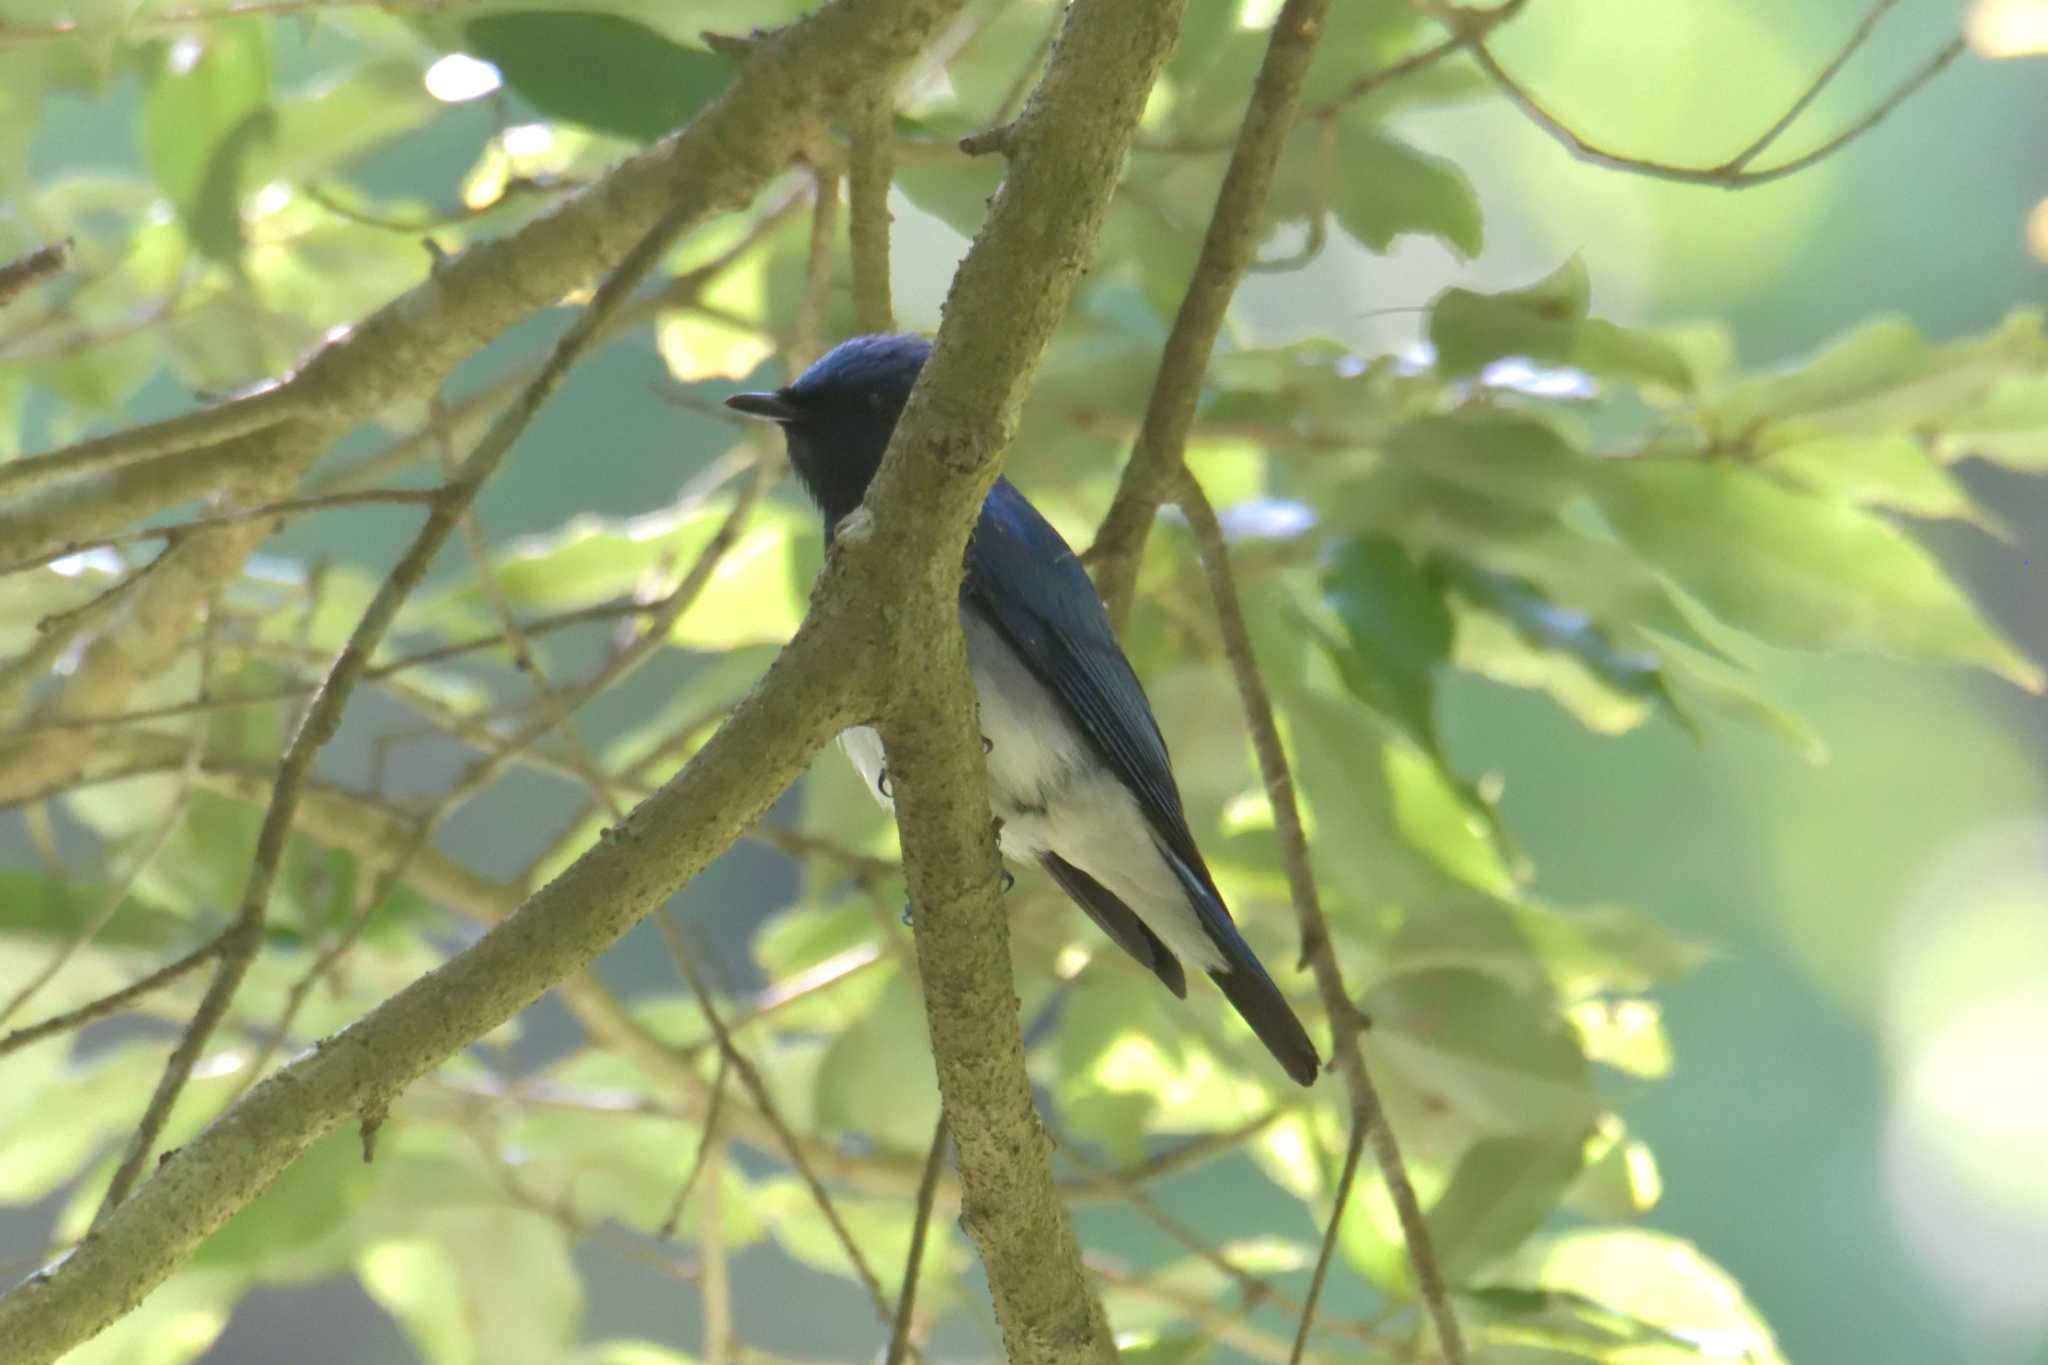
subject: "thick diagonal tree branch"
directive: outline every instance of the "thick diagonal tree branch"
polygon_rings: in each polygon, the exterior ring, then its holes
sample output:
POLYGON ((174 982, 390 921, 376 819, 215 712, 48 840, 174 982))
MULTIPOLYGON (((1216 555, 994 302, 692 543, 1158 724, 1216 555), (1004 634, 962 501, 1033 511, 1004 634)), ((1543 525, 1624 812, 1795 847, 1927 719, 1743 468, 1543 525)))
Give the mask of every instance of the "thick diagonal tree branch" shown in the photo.
POLYGON ((1179 0, 1081 0, 1016 136, 1013 171, 955 284, 937 346, 859 524, 838 539, 803 625, 758 686, 677 776, 482 939, 258 1086, 172 1155, 63 1260, 0 1299, 0 1338, 22 1365, 51 1361, 134 1305, 321 1135, 357 1116, 382 1114, 405 1086, 587 964, 739 837, 841 728, 880 718, 899 768, 907 865, 948 1125, 959 1144, 965 1218, 985 1261, 1013 1360, 1110 1361, 1115 1353, 1054 1190, 1022 1060, 995 856, 956 609, 962 546, 1015 424, 1028 379, 1090 254, 1141 108, 1178 26, 1179 0))
MULTIPOLYGON (((194 499, 223 495, 233 504, 283 499, 332 440, 395 401, 429 392, 481 344, 615 264, 680 199, 700 206, 693 223, 748 201, 816 137, 825 117, 855 97, 887 82, 961 8, 962 0, 840 0, 756 43, 733 85, 689 125, 504 239, 468 249, 315 355, 265 399, 265 411, 289 409, 294 416, 257 430, 64 483, 0 512, 0 562, 14 562, 124 528, 141 516, 194 499)), ((175 658, 202 601, 235 574, 267 532, 259 522, 196 533, 172 550, 86 651, 73 675, 38 711, 38 719, 119 710, 134 685, 161 672, 175 658)), ((74 775, 91 749, 87 735, 56 731, 0 745, 0 799, 74 775)))
POLYGON ((1079 0, 1069 11, 1042 80, 1002 140, 1012 160, 985 225, 949 290, 940 335, 871 490, 872 523, 841 527, 845 559, 860 563, 908 535, 936 534, 941 552, 923 563, 927 578, 905 582, 880 648, 890 652, 889 691, 877 716, 892 775, 935 1062, 963 1185, 962 1222, 983 1258, 1010 1360, 1057 1363, 1113 1360, 1116 1352, 1051 1177, 1048 1142, 1026 1076, 993 823, 957 605, 962 550, 1016 426, 1026 386, 1088 260, 1149 92, 1178 32, 1179 0, 1079 0))

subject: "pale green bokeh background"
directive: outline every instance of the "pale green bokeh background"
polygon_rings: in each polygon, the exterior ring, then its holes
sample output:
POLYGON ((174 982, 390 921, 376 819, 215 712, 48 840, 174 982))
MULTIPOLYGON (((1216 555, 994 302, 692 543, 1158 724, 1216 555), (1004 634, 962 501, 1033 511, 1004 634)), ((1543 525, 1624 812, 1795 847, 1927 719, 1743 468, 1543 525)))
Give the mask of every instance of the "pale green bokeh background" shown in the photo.
MULTIPOLYGON (((1702 747, 1661 722, 1620 740, 1590 736, 1543 699, 1464 680, 1451 692, 1442 723, 1460 768, 1505 776, 1505 814, 1540 871, 1538 889, 1563 904, 1628 903, 1721 950, 1717 960, 1662 996, 1679 1060, 1669 1082, 1614 1087, 1621 1113, 1659 1154, 1666 1197, 1647 1222, 1693 1239, 1740 1280, 1799 1363, 2041 1365, 2048 1360, 2048 818, 2041 771, 2048 721, 2038 701, 1980 677, 1868 659, 1828 663, 1784 655, 1771 668, 1776 691, 1818 727, 1834 758, 1816 769, 1765 737, 1721 729, 1702 747)), ((1499 100, 1405 121, 1403 133, 1459 162, 1481 191, 1488 247, 1469 265, 1414 240, 1377 259, 1337 239, 1310 270, 1255 280, 1244 312, 1262 341, 1322 331, 1380 350, 1412 340, 1416 306, 1452 281, 1489 288, 1522 282, 1582 251, 1604 315, 1650 325, 1716 315, 1733 323, 1745 365, 1791 357, 1877 312, 1900 311, 1937 339, 1985 329, 2016 303, 2048 301, 2048 271, 2025 254, 2023 219, 2048 192, 2048 84, 2040 62, 1965 59, 1865 139, 1810 173, 1741 194, 1652 182, 1576 163, 1499 100)), ((1535 0, 1499 40, 1500 55, 1553 109, 1598 143, 1671 161, 1718 162, 1771 120, 1863 13, 1862 0, 1535 0)), ((571 381, 482 504, 494 538, 555 524, 570 507, 622 514, 662 502, 722 436, 649 395, 659 362, 638 345, 617 349, 571 381)), ((2012 530, 2010 545, 1951 525, 1927 530, 2035 658, 2048 658, 2048 485, 1976 469, 1971 481, 2012 530)), ((405 1360, 403 1341, 353 1288, 258 1292, 206 1358, 212 1362, 405 1360)), ((1856 114, 1955 29, 1959 6, 1916 0, 1895 14, 1785 143, 1795 151, 1856 114)), ((477 105, 381 160, 374 181, 444 202, 492 124, 477 105)), ((609 1261, 592 1277, 593 1326, 689 1341, 694 1308, 609 1261)), ((899 202, 896 272, 904 324, 929 328, 960 241, 899 202)), ((48 117, 37 155, 46 165, 127 157, 128 106, 116 100, 48 117)), ((779 1322, 825 1346, 852 1293, 810 1277, 739 1304, 742 1334, 779 1322)), ((1162 1194, 1219 1236, 1257 1222, 1228 1163, 1169 1185, 1162 1194)), ((297 528, 298 549, 376 559, 403 533, 368 511, 297 528)), ((517 793, 456 823, 456 850, 491 865, 517 793)), ((1080 1222, 1091 1243, 1144 1249, 1157 1235, 1127 1213, 1089 1212, 1080 1222)), ((686 899, 702 908, 770 894, 729 859, 686 899)), ((615 717, 659 701, 659 676, 644 677, 599 708, 615 717)), ((495 346, 498 358, 541 344, 537 325, 495 346)), ((184 397, 158 383, 138 406, 166 411, 184 397)), ((750 1251, 736 1274, 775 1274, 750 1251)))

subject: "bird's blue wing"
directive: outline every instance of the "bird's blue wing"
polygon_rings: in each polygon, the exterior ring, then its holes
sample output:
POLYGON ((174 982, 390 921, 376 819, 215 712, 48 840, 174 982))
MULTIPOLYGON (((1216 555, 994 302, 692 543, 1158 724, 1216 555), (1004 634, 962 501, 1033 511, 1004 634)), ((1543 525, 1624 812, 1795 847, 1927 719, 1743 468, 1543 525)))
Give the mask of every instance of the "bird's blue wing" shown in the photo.
MULTIPOLYGON (((1067 544, 1019 492, 1000 478, 987 497, 968 549, 962 600, 995 626, 1032 674, 1058 697, 1079 729, 1136 799, 1204 930, 1227 964, 1210 974, 1255 1033, 1298 1083, 1312 1085, 1320 1068, 1320 1056, 1283 996, 1238 932, 1189 831, 1164 742, 1139 682, 1120 648, 1092 582, 1067 544)), ((1060 883, 1120 945, 1159 974, 1177 995, 1185 988, 1179 963, 1140 919, 1098 884, 1054 858, 1048 864, 1060 883)))
POLYGON ((1061 700, 1084 735, 1133 794, 1158 838, 1207 884, 1210 878, 1189 830, 1163 739, 1144 693, 1118 643, 1092 581, 1064 539, 1008 481, 999 479, 989 494, 969 545, 963 597, 997 627, 1029 670, 1061 700))

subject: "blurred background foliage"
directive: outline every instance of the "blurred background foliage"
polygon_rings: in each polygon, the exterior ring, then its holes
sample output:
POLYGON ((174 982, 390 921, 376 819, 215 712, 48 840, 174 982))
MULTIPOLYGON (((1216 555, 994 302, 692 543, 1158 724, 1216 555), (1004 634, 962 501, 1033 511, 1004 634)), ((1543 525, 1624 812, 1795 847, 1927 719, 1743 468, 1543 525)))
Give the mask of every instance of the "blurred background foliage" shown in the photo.
MULTIPOLYGON (((1275 194, 1270 232, 1207 386, 1189 461, 1224 515, 1306 799, 1321 882, 1376 1066, 1480 1359, 2048 1362, 2047 808, 2040 777, 2048 503, 2048 97, 2040 0, 1897 6, 1762 166, 1821 142, 1966 28, 1974 49, 1838 156, 1739 194, 1574 161, 1461 55, 1355 94, 1358 81, 1442 38, 1398 0, 1339 0, 1275 194)), ((501 647, 435 654, 520 620, 582 616, 533 640, 537 675, 578 707, 580 741, 626 796, 673 771, 796 624, 819 557, 815 524, 763 438, 722 422, 717 397, 784 378, 801 335, 813 176, 801 170, 675 252, 672 286, 570 381, 478 503, 491 572, 451 548, 333 747, 279 883, 266 948, 165 1140, 191 1133, 251 1078, 432 966, 608 823, 533 677, 501 647), (636 646, 635 623, 730 525, 735 536, 673 632, 636 646), (401 886, 373 900, 390 851, 420 837, 401 886)), ((146 0, 15 0, 0 23, 0 257, 71 236, 71 270, 0 314, 0 454, 31 453, 251 384, 423 278, 436 252, 507 232, 717 95, 732 72, 697 36, 793 18, 800 4, 261 5, 229 21, 146 0)), ((725 1069, 659 937, 644 925, 600 969, 629 1021, 672 1047, 663 1066, 591 1034, 592 1010, 550 998, 407 1094, 366 1166, 351 1134, 326 1139, 139 1310, 71 1358, 82 1361, 666 1362, 723 1352, 704 1308, 725 1266, 744 1359, 868 1359, 886 1334, 819 1210, 725 1069), (731 1124, 662 1235, 716 1090, 731 1124)), ((1340 1087, 1289 1088, 1211 991, 1166 998, 1033 875, 1012 893, 1020 990, 1062 1176, 1093 1189, 1077 1224, 1134 1360, 1282 1359, 1344 1146, 1340 1087)), ((10 1029, 86 1002, 205 940, 238 897, 273 760, 299 701, 411 531, 407 507, 343 504, 281 522, 174 671, 137 683, 128 706, 167 712, 101 728, 90 782, 0 818, 0 1001, 10 1029)), ((893 1294, 936 1103, 884 816, 833 756, 672 906, 783 1114, 830 1177, 842 1217, 893 1294)), ((1007 471, 1080 547, 1105 508, 1192 261, 1274 5, 1196 0, 1085 287, 1044 369, 1007 471)), ((1772 122, 1867 16, 1861 2, 1533 0, 1493 40, 1500 64, 1590 143, 1669 164, 1716 166, 1772 122)), ((126 1018, 0 1056, 0 1257, 12 1278, 82 1231, 195 986, 188 977, 126 1018)), ((1154 538, 1129 634, 1220 883, 1269 964, 1293 958, 1285 885, 1188 537, 1171 517, 1154 538)), ((1056 14, 1041 0, 981 2, 906 82, 899 101, 893 261, 900 324, 926 330, 1001 167, 952 150, 1028 80, 1056 14)), ((430 486, 443 450, 464 451, 562 323, 559 309, 485 345, 432 402, 401 403, 330 451, 301 492, 430 486)), ((1314 1359, 1406 1359, 1417 1331, 1391 1210, 1374 1182, 1351 1209, 1314 1359)), ((15 569, 0 590, 0 650, 23 659, 41 620, 79 606, 148 562, 144 539, 15 569)), ((942 1202, 921 1295, 927 1360, 988 1359, 996 1349, 969 1253, 942 1202)), ((825 341, 852 326, 842 258, 822 294, 825 341)), ((6 717, 62 689, 63 660, 6 717)))

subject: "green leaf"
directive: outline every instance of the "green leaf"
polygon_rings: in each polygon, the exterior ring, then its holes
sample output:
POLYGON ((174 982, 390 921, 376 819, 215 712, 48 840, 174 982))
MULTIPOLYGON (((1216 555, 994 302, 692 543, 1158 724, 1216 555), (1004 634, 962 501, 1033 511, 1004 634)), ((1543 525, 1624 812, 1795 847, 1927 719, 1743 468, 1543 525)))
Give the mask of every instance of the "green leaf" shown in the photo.
POLYGON ((1119 1343, 1118 1358, 1122 1365, 1204 1365, 1213 1358, 1214 1344, 1202 1335, 1189 1332, 1149 1335, 1132 1344, 1119 1343))
POLYGON ((1342 656, 1346 679, 1365 701, 1395 721, 1426 750, 1436 749, 1433 695, 1436 674, 1448 655, 1453 626, 1438 585, 1400 543, 1385 535, 1350 538, 1336 548, 1322 576, 1323 595, 1345 627, 1350 647, 1342 656))
POLYGON ((235 1303, 245 1287, 240 1278, 228 1272, 193 1268, 182 1271, 151 1292, 139 1305, 87 1341, 64 1354, 64 1365, 186 1365, 206 1354, 226 1326, 235 1303))
POLYGON ((1475 901, 1410 916, 1387 949, 1388 964, 1402 972, 1454 967, 1483 972, 1518 992, 1548 990, 1565 1003, 1603 994, 1642 992, 1685 975, 1708 957, 1704 949, 1675 937, 1647 916, 1621 907, 1567 911, 1532 903, 1475 901))
POLYGON ((1659 1365, 1696 1359, 1698 1348, 1710 1343, 1715 1358, 1764 1365, 1786 1365, 1774 1337, 1732 1278, 1685 1240, 1644 1229, 1598 1229, 1565 1232, 1528 1246, 1487 1279, 1496 1286, 1572 1296, 1649 1327, 1690 1348, 1629 1354, 1625 1359, 1659 1365))
MULTIPOLYGON (((797 1261, 822 1273, 852 1280, 857 1274, 842 1242, 820 1210, 812 1191, 796 1176, 783 1176, 761 1182, 755 1193, 756 1212, 771 1225, 776 1242, 797 1261)), ((844 1227, 888 1292, 897 1290, 914 1230, 914 1207, 909 1200, 840 1194, 834 1194, 833 1205, 844 1227)), ((963 1258, 951 1230, 954 1220, 936 1212, 927 1225, 927 1241, 918 1297, 921 1308, 944 1303, 950 1274, 963 1258)))
POLYGON ((1399 235, 1417 233, 1438 238, 1464 258, 1476 256, 1482 248, 1482 226, 1477 198, 1461 170, 1454 163, 1422 152, 1368 127, 1356 127, 1348 121, 1339 125, 1334 165, 1329 168, 1334 182, 1327 186, 1330 207, 1345 232, 1375 251, 1386 252, 1399 235))
POLYGON ((1455 377, 1476 373, 1495 360, 1512 356, 1547 364, 1572 366, 1597 376, 1658 384, 1679 392, 1692 388, 1692 375, 1681 353, 1657 338, 1586 316, 1591 288, 1582 259, 1575 254, 1552 274, 1522 289, 1489 295, 1455 287, 1446 290, 1432 303, 1428 332, 1441 372, 1455 377))
POLYGON ((1671 1041, 1663 1025, 1660 1007, 1653 1001, 1629 998, 1586 999, 1573 1007, 1569 1017, 1579 1035, 1584 1052, 1590 1060, 1642 1078, 1659 1080, 1669 1074, 1672 1063, 1671 1041))
POLYGON ((404 133, 431 121, 444 108, 425 90, 416 60, 389 58, 366 63, 351 70, 345 80, 277 100, 275 138, 256 151, 247 168, 250 182, 258 185, 274 180, 302 183, 336 171, 404 133))
POLYGON ((731 62, 701 49, 683 46, 634 20, 597 12, 530 10, 484 15, 464 25, 466 43, 474 53, 496 66, 509 86, 542 113, 630 139, 649 142, 682 125, 727 86, 734 68, 731 62))
POLYGON ((1550 513, 1575 492, 1590 465, 1552 426, 1532 418, 1500 410, 1466 410, 1455 415, 1422 417, 1397 427, 1384 445, 1389 469, 1421 481, 1440 512, 1456 517, 1476 505, 1511 526, 1529 523, 1533 513, 1550 513))
MULTIPOLYGON (((629 595, 658 573, 671 579, 698 559, 728 518, 729 500, 715 499, 684 509, 622 520, 580 515, 550 534, 522 538, 492 554, 498 585, 510 605, 556 611, 592 605, 629 595)), ((813 521, 793 507, 769 502, 757 507, 671 635, 676 645, 717 651, 744 644, 784 642, 801 619, 804 601, 799 565, 805 552, 798 539, 816 534, 813 521)), ((484 601, 480 587, 467 587, 429 604, 443 610, 477 610, 484 601)))
POLYGON ((1452 555, 1444 560, 1445 572, 1457 596, 1455 660, 1459 668, 1507 685, 1544 690, 1589 728, 1601 733, 1619 733, 1639 723, 1656 703, 1671 704, 1658 657, 1647 651, 1621 649, 1589 614, 1553 603, 1527 580, 1489 570, 1452 555))
POLYGON ((697 1358, 655 1342, 627 1339, 613 1339, 581 1347, 566 1358, 564 1365, 697 1365, 697 1358))
POLYGON ((557 1365, 573 1340, 583 1309, 583 1292, 563 1229, 544 1216, 511 1208, 465 1207, 434 1209, 421 1220, 422 1238, 374 1246, 357 1264, 366 1292, 396 1317, 436 1365, 557 1365))
MULTIPOLYGON (((1976 424, 1973 415, 1998 400, 1998 393, 2016 380, 2048 375, 2048 337, 2041 309, 2020 309, 1985 334, 1934 348, 1909 324, 1897 318, 1880 319, 1859 328, 1798 369, 1732 386, 1705 406, 1704 424, 1723 444, 1764 449, 1824 435, 1965 430, 1976 424)), ((2039 422, 2016 413, 2022 430, 2040 431, 2039 422)))
POLYGON ((353 1129, 341 1129, 322 1137, 287 1167, 261 1194, 209 1237, 193 1254, 193 1264, 263 1273, 294 1251, 303 1249, 339 1227, 366 1200, 374 1170, 363 1160, 361 1139, 353 1129))
POLYGON ((1878 318, 1855 329, 1798 368, 1737 383, 1712 399, 1709 408, 1722 431, 1740 432, 1763 422, 1840 405, 1902 384, 1924 365, 1930 350, 1912 325, 1899 317, 1878 318))
POLYGON ((1931 457, 1920 441, 1901 433, 1827 436, 1775 448, 1758 462, 1759 468, 1788 478, 1825 499, 1858 505, 1888 508, 1921 517, 1972 519, 1977 515, 1968 494, 1957 479, 1931 457))
POLYGON ((478 1357, 472 1346, 460 1275, 450 1256, 428 1237, 387 1239, 366 1248, 356 1261, 356 1273, 367 1295, 395 1319, 427 1365, 477 1365, 478 1357))
POLYGON ((1810 649, 1855 648, 1984 666, 2032 690, 2042 688, 2041 670, 2001 637, 1927 552, 1893 525, 1859 510, 1802 496, 1750 471, 1721 464, 1617 462, 1603 464, 1596 488, 1600 505, 1621 536, 1728 622, 1777 644, 1810 649))
POLYGON ((1934 439, 1942 459, 1952 461, 1972 455, 2016 469, 2032 471, 2048 470, 2048 374, 2009 376, 1995 383, 1982 400, 1945 416, 1934 439))
POLYGON ((898 974, 889 989, 882 990, 867 1014, 830 1040, 817 1075, 816 1113, 821 1123, 838 1131, 864 1135, 873 1141, 904 1152, 921 1153, 928 1147, 940 1108, 921 989, 898 974))
POLYGON ((240 211, 245 162, 274 132, 274 116, 269 108, 271 81, 270 25, 254 19, 210 24, 163 48, 162 64, 149 83, 140 120, 143 158, 198 250, 215 261, 238 264, 244 243, 240 211))
POLYGON ((1444 1194, 1428 1209, 1427 1219, 1439 1264, 1449 1285, 1461 1286, 1521 1245, 1536 1232, 1555 1209, 1582 1168, 1589 1128, 1569 1128, 1531 1136, 1482 1139, 1467 1150, 1459 1160, 1444 1194))
POLYGON ((1351 0, 1331 7, 1300 97, 1305 107, 1343 96, 1356 82, 1386 67, 1406 49, 1422 25, 1422 14, 1405 0, 1351 0))
MULTIPOLYGON (((978 157, 963 161, 952 158, 934 159, 907 159, 896 167, 893 184, 914 206, 933 216, 966 238, 977 234, 987 213, 988 203, 1004 176, 1000 157, 978 157)), ((933 135, 921 125, 898 120, 899 131, 913 135, 933 135)))
MULTIPOLYGON (((101 910, 114 887, 78 881, 50 882, 23 868, 0 866, 0 939, 16 939, 23 955, 50 951, 81 929, 101 910)), ((93 940, 100 947, 161 948, 178 940, 188 921, 129 895, 93 940)))
POLYGON ((1654 1155, 1646 1144, 1630 1137, 1618 1117, 1609 1114, 1602 1117, 1597 1136, 1588 1145, 1588 1163, 1565 1196, 1566 1206, 1575 1212, 1602 1219, 1635 1219, 1655 1206, 1662 1196, 1662 1181, 1654 1155))
POLYGON ((1441 970, 1396 975, 1368 992, 1362 1004, 1373 1025, 1365 1040, 1377 1067, 1462 1118, 1475 1134, 1512 1135, 1564 1130, 1590 1124, 1596 1110, 1588 1070, 1574 1034, 1540 995, 1515 991, 1494 978, 1471 971, 1441 970))

